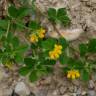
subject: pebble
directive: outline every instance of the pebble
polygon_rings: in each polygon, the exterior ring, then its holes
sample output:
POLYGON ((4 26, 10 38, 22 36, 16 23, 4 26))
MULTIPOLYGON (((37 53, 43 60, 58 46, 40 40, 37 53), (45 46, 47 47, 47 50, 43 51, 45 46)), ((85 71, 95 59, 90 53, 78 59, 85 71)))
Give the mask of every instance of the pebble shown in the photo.
POLYGON ((88 96, 96 96, 96 92, 93 90, 89 90, 88 92, 88 96))
POLYGON ((63 30, 65 29, 61 30, 60 31, 60 32, 65 39, 69 41, 76 40, 81 34, 82 32, 83 34, 83 30, 81 28, 77 28, 75 29, 71 29, 63 30))
POLYGON ((15 93, 21 96, 25 96, 30 94, 30 90, 29 89, 25 84, 24 82, 18 82, 16 86, 15 87, 15 93))
POLYGON ((90 88, 88 89, 91 89, 95 87, 95 82, 94 84, 93 80, 90 80, 89 83, 88 87, 90 88))
POLYGON ((84 90, 81 94, 82 96, 86 96, 87 92, 85 91, 84 90))
POLYGON ((66 95, 62 95, 65 96, 70 96, 68 94, 64 94, 66 95))
POLYGON ((66 92, 67 88, 66 86, 62 86, 62 88, 61 86, 59 90, 60 94, 64 94, 66 92))

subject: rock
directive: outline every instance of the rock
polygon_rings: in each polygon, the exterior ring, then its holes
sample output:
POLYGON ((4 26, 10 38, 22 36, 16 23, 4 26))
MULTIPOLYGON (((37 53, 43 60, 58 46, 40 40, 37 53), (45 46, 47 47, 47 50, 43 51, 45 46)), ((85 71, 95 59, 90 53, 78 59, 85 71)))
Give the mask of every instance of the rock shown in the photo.
POLYGON ((85 91, 84 90, 81 94, 82 96, 86 96, 87 92, 85 91))
POLYGON ((25 84, 24 82, 18 82, 16 86, 15 87, 15 93, 21 96, 25 96, 30 94, 30 90, 29 89, 25 84))
POLYGON ((81 93, 81 88, 78 88, 76 93, 78 96, 81 95, 82 91, 81 93))
POLYGON ((13 92, 12 88, 8 89, 6 91, 6 96, 11 96, 12 92, 13 92))
MULTIPOLYGON (((59 29, 58 27, 59 32, 65 39, 69 41, 76 40, 81 34, 82 32, 83 34, 83 30, 81 28, 71 29, 63 30, 65 29, 59 29)), ((59 38, 59 36, 57 32, 55 31, 53 31, 53 33, 52 31, 50 35, 49 33, 49 36, 55 38, 59 38)))
POLYGON ((88 96, 96 96, 96 92, 93 90, 89 90, 88 92, 88 96))
POLYGON ((75 93, 72 93, 72 96, 79 96, 75 93))
POLYGON ((94 84, 93 80, 90 80, 89 83, 88 87, 90 88, 88 89, 93 89, 95 86, 95 82, 94 84))
POLYGON ((54 96, 58 95, 57 94, 57 90, 54 90, 52 94, 54 96))
POLYGON ((64 94, 66 92, 67 88, 66 86, 61 86, 59 89, 60 94, 64 94))
POLYGON ((82 32, 83 34, 83 30, 81 28, 77 28, 75 29, 71 29, 63 30, 65 29, 61 30, 60 31, 60 32, 65 39, 69 41, 76 40, 81 34, 82 32))
POLYGON ((72 85, 70 85, 69 90, 72 94, 74 91, 74 86, 72 85))
POLYGON ((92 75, 92 79, 95 83, 96 81, 96 73, 93 73, 92 75))
POLYGON ((62 96, 69 96, 69 94, 65 94, 62 96))
POLYGON ((4 85, 5 87, 4 83, 3 86, 1 84, 0 91, 0 96, 11 96, 13 90, 12 89, 12 88, 7 89, 9 88, 3 88, 4 85))

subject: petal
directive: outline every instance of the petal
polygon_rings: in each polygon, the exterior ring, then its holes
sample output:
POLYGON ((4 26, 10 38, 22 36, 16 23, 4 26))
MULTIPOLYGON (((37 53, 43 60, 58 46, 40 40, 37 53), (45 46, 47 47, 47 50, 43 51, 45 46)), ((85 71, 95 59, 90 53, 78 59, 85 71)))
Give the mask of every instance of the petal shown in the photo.
POLYGON ((73 73, 71 77, 73 78, 71 79, 75 79, 75 75, 73 73))
POLYGON ((71 74, 67 74, 67 78, 71 78, 71 74))

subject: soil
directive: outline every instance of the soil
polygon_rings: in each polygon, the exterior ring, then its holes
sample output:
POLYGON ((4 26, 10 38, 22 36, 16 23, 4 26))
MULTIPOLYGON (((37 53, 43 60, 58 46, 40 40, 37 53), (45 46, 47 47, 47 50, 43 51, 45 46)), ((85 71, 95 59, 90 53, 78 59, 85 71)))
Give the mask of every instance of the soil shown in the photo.
MULTIPOLYGON (((16 84, 21 81, 25 83, 28 88, 29 86, 30 94, 29 96, 96 96, 96 74, 93 74, 93 79, 85 83, 80 80, 73 80, 71 81, 66 78, 59 69, 58 66, 54 69, 54 73, 49 75, 49 76, 44 77, 40 80, 34 83, 29 82, 27 78, 28 77, 22 77, 18 75, 18 67, 14 66, 14 71, 11 71, 11 72, 3 66, 1 64, 0 69, 0 96, 19 96, 14 93, 15 94, 13 94, 16 84)), ((77 42, 81 42, 86 41, 90 38, 96 38, 96 0, 36 0, 36 6, 43 12, 45 12, 49 9, 47 8, 53 7, 57 9, 60 8, 65 7, 68 11, 68 15, 70 16, 71 20, 71 25, 67 28, 65 28, 61 26, 59 27, 63 30, 67 30, 66 29, 70 30, 74 29, 79 28, 83 30, 82 34, 80 34, 80 36, 73 41, 71 42, 77 44, 79 43, 77 42)), ((42 24, 44 24, 46 23, 46 26, 48 26, 46 22, 45 22, 47 20, 43 21, 42 20, 42 24)), ((0 13, 1 11, 2 0, 0 2, 0 13)), ((75 32, 73 35, 75 36, 75 32)), ((1 17, 1 12, 0 15, 1 17)))

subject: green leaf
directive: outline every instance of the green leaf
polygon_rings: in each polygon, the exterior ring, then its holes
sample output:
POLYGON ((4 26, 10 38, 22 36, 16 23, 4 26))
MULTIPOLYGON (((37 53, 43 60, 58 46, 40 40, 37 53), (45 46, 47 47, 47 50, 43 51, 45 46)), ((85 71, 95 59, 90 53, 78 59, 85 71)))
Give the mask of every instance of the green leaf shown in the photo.
POLYGON ((29 76, 29 80, 32 82, 34 82, 38 79, 37 72, 36 70, 33 70, 29 76))
POLYGON ((62 53, 60 56, 59 60, 61 64, 67 64, 68 62, 68 58, 66 54, 67 53, 62 53))
POLYGON ((22 45, 17 48, 16 48, 15 52, 18 53, 22 53, 20 54, 27 52, 29 48, 30 47, 26 44, 22 45))
POLYGON ((38 45, 33 43, 31 45, 32 50, 33 49, 34 49, 38 47, 38 45))
POLYGON ((84 68, 84 65, 81 60, 79 60, 75 58, 69 57, 68 59, 68 63, 67 63, 69 68, 71 69, 72 68, 76 69, 80 69, 84 68))
POLYGON ((56 11, 57 10, 53 8, 49 8, 48 13, 49 20, 50 20, 56 23, 56 20, 58 22, 59 20, 59 22, 64 24, 64 26, 66 26, 70 24, 70 19, 67 14, 67 12, 65 8, 60 8, 56 11))
POLYGON ((24 58, 24 62, 26 65, 27 66, 32 68, 32 66, 33 68, 35 64, 36 66, 36 60, 35 60, 31 58, 24 58))
POLYGON ((96 39, 91 39, 88 44, 88 51, 94 53, 95 52, 96 54, 96 39))
POLYGON ((48 66, 52 65, 52 66, 56 64, 56 61, 54 60, 45 60, 43 64, 46 65, 50 65, 48 66))
POLYGON ((6 31, 0 29, 0 40, 2 38, 6 31))
POLYGON ((69 72, 67 71, 71 69, 67 67, 63 67, 62 69, 64 73, 65 73, 69 72))
POLYGON ((30 11, 29 8, 27 8, 23 6, 24 7, 20 7, 18 10, 18 17, 16 18, 20 18, 19 19, 24 17, 28 15, 30 11))
POLYGON ((89 74, 86 70, 82 70, 81 77, 83 81, 88 81, 89 79, 89 74))
POLYGON ((8 11, 9 15, 15 18, 17 17, 18 13, 18 11, 15 6, 11 5, 8 9, 8 11))
POLYGON ((85 55, 88 51, 87 45, 85 44, 80 44, 79 46, 80 54, 81 56, 85 56, 85 55))
POLYGON ((40 68, 42 69, 37 71, 38 78, 42 77, 40 78, 44 77, 43 76, 48 74, 45 68, 40 68))
POLYGON ((40 28, 40 25, 35 21, 31 21, 29 24, 29 28, 33 29, 31 30, 36 30, 40 28))
POLYGON ((7 29, 8 25, 8 20, 0 20, 0 28, 5 29, 7 29))
POLYGON ((58 8, 57 15, 58 20, 59 19, 63 18, 64 15, 67 15, 66 9, 64 8, 60 8, 59 10, 58 8))
POLYGON ((19 69, 19 71, 20 75, 24 76, 28 74, 30 71, 28 67, 23 67, 19 69))
POLYGON ((50 50, 52 50, 53 49, 55 44, 56 44, 56 39, 50 38, 49 38, 46 40, 41 42, 41 46, 45 51, 50 50))
POLYGON ((19 22, 13 25, 14 30, 16 28, 17 31, 21 31, 24 30, 25 26, 24 22, 22 21, 16 21, 19 22))
POLYGON ((62 44, 63 50, 64 52, 65 48, 67 48, 68 44, 68 42, 63 38, 59 38, 58 42, 61 46, 62 44))
POLYGON ((15 36, 11 42, 14 48, 17 48, 19 46, 20 42, 19 43, 19 38, 18 38, 15 36))
POLYGON ((22 54, 16 53, 14 57, 14 58, 17 64, 18 63, 23 63, 24 59, 24 56, 22 54))
POLYGON ((48 16, 50 20, 54 22, 55 21, 57 17, 56 16, 56 9, 52 8, 49 8, 48 11, 48 16))
POLYGON ((64 26, 68 26, 70 23, 70 18, 68 16, 64 16, 61 18, 58 19, 63 23, 64 26))
POLYGON ((6 40, 8 43, 11 43, 13 39, 14 35, 12 32, 8 32, 8 34, 6 40))
POLYGON ((69 24, 70 24, 70 19, 67 14, 67 12, 65 8, 60 8, 59 10, 58 8, 57 15, 58 20, 60 20, 65 26, 69 24))

